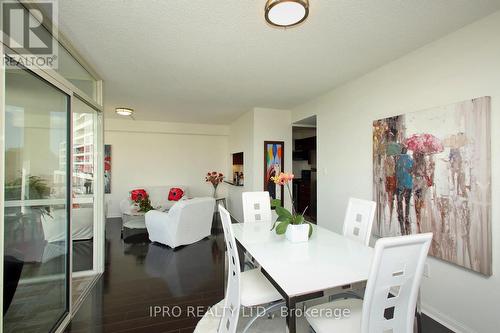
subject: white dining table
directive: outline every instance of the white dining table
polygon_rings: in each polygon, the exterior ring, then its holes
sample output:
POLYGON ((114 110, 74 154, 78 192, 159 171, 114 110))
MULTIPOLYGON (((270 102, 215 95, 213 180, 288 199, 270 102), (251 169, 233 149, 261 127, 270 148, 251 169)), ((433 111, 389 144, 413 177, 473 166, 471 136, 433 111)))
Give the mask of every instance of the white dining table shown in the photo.
POLYGON ((284 298, 288 309, 286 320, 288 332, 292 333, 296 332, 296 304, 308 300, 325 296, 328 292, 341 291, 343 287, 364 282, 368 279, 370 269, 373 256, 373 249, 322 227, 314 226, 313 234, 308 242, 298 243, 289 242, 283 235, 276 235, 274 231, 270 231, 273 222, 269 222, 245 223, 237 223, 232 225, 234 234, 237 241, 259 264, 263 273, 284 298))

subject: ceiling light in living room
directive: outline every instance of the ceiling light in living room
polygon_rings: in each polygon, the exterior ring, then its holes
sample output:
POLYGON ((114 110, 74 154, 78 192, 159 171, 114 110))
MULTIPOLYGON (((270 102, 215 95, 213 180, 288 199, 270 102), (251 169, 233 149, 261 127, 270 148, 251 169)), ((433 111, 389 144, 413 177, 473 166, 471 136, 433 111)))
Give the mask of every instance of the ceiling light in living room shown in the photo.
POLYGON ((134 112, 134 110, 130 108, 118 107, 120 108, 116 108, 115 111, 118 115, 123 116, 132 116, 132 115, 134 112))
POLYGON ((274 26, 281 27, 291 27, 297 25, 306 20, 308 16, 309 12, 309 0, 267 0, 265 8, 265 18, 268 23, 274 26))

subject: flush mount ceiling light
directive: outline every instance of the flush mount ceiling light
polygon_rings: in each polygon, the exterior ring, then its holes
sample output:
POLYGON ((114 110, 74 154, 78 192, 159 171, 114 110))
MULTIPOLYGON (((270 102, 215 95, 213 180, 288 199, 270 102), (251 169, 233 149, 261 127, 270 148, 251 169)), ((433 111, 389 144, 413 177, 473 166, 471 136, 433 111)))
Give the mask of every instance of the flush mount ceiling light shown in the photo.
POLYGON ((309 12, 309 0, 267 0, 265 8, 265 18, 268 23, 274 26, 281 27, 291 27, 297 25, 306 20, 308 16, 309 12))
POLYGON ((132 116, 132 115, 134 112, 134 110, 130 108, 118 107, 120 108, 116 108, 115 111, 118 115, 123 116, 132 116))

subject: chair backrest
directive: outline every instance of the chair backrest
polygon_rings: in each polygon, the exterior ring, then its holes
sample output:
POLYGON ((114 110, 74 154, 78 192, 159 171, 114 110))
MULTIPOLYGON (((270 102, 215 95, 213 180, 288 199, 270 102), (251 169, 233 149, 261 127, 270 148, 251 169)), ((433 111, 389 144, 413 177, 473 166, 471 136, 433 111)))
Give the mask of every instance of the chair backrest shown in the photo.
POLYGON ((413 332, 413 328, 417 298, 426 258, 432 239, 432 233, 378 239, 375 248, 375 252, 365 293, 363 305, 361 333, 408 333, 413 332))
POLYGON ((372 201, 350 198, 348 204, 344 221, 343 232, 344 236, 359 242, 367 246, 369 245, 370 238, 376 209, 376 203, 372 201))
POLYGON ((244 218, 244 223, 251 222, 271 221, 272 216, 271 212, 270 197, 269 192, 243 192, 242 195, 243 210, 244 218))
POLYGON ((240 263, 234 235, 232 230, 230 213, 225 208, 219 205, 219 211, 222 222, 227 250, 227 254, 229 265, 227 286, 223 314, 217 332, 220 333, 235 333, 238 324, 240 305, 240 273, 240 263))

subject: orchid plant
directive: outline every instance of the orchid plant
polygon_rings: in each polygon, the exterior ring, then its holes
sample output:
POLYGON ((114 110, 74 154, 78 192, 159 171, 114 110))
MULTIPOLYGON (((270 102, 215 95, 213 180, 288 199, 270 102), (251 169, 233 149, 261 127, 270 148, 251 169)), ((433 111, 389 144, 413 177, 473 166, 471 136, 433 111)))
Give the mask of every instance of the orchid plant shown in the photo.
POLYGON ((298 225, 306 223, 309 224, 309 237, 311 237, 313 230, 311 223, 307 222, 304 217, 305 212, 307 211, 308 207, 306 207, 302 213, 298 213, 295 208, 295 204, 290 187, 290 184, 294 178, 294 175, 291 173, 285 173, 281 172, 278 176, 271 177, 271 181, 278 185, 282 186, 286 186, 289 195, 292 203, 292 212, 291 212, 282 206, 282 201, 278 199, 273 199, 271 202, 271 206, 274 207, 278 217, 273 226, 271 230, 275 229, 276 234, 280 235, 285 233, 289 225, 298 225))

